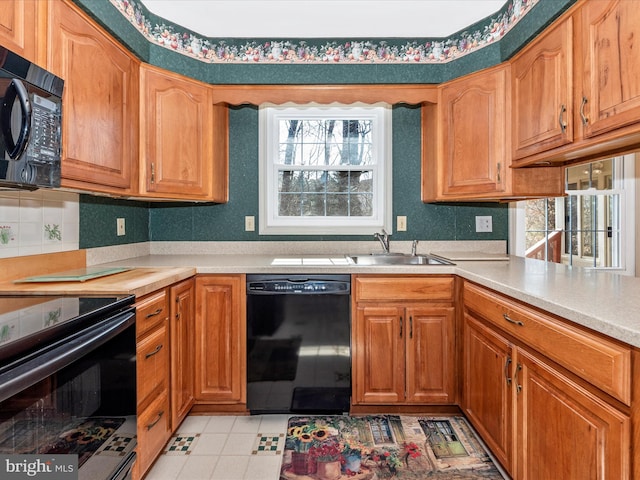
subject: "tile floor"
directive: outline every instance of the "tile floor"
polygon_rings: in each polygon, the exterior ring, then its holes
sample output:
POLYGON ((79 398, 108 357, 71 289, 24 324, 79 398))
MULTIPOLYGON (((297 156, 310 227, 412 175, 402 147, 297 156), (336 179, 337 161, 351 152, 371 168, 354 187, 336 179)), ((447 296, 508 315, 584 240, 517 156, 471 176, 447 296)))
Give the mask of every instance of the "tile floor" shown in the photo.
POLYGON ((266 415, 259 416, 188 416, 178 429, 177 433, 168 443, 161 455, 145 478, 149 480, 278 480, 289 415, 266 415))

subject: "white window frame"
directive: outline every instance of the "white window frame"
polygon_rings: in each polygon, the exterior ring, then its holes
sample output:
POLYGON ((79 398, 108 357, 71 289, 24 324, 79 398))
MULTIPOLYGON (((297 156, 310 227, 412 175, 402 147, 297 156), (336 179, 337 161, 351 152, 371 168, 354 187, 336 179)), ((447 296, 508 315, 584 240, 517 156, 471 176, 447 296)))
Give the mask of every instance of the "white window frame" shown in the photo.
MULTIPOLYGON (((618 177, 613 179, 613 188, 609 190, 597 190, 593 188, 578 191, 572 190, 565 193, 577 196, 606 194, 619 195, 620 207, 619 213, 620 219, 620 267, 599 267, 589 266, 584 268, 610 271, 626 275, 635 275, 636 257, 635 241, 636 235, 636 218, 635 213, 636 209, 635 192, 638 187, 635 172, 636 154, 629 154, 613 158, 616 163, 616 171, 621 172, 622 178, 618 177)), ((524 202, 515 202, 510 205, 509 213, 510 233, 510 254, 525 257, 525 211, 524 202)), ((559 228, 564 228, 564 196, 556 199, 556 216, 559 228)), ((581 266, 577 262, 575 266, 581 266)))
MULTIPOLYGON (((288 104, 279 105, 265 104, 260 107, 259 116, 259 235, 362 235, 385 229, 388 233, 392 233, 392 109, 390 105, 381 103, 369 105, 359 103, 347 105, 334 103, 329 105, 311 104, 288 104), (344 216, 318 217, 286 217, 278 215, 278 174, 281 169, 291 170, 291 165, 283 165, 277 164, 279 144, 278 131, 279 120, 292 118, 302 120, 322 118, 352 120, 372 120, 372 151, 375 161, 365 169, 373 169, 373 215, 365 217, 344 216)), ((354 170, 363 170, 362 166, 352 166, 354 170)))

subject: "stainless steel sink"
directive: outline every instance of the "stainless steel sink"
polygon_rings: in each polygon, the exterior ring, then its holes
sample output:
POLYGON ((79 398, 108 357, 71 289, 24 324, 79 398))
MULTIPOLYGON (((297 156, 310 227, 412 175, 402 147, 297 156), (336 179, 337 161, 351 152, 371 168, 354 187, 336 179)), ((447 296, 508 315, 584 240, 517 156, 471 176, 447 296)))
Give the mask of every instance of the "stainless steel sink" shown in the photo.
POLYGON ((372 266, 383 265, 453 265, 455 264, 446 260, 428 255, 417 255, 395 254, 392 253, 388 254, 373 254, 351 255, 347 256, 347 260, 354 265, 372 266))

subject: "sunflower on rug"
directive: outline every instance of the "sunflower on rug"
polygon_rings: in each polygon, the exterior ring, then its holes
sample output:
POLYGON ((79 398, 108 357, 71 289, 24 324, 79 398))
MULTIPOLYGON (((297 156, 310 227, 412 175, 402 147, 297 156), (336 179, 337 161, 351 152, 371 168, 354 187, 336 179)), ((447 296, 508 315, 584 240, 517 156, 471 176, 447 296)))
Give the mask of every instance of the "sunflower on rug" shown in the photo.
POLYGON ((281 480, 364 480, 401 479, 414 480, 428 478, 440 480, 458 479, 503 478, 463 417, 459 416, 429 417, 415 417, 391 415, 357 417, 347 416, 328 416, 292 417, 289 422, 281 472, 281 480))

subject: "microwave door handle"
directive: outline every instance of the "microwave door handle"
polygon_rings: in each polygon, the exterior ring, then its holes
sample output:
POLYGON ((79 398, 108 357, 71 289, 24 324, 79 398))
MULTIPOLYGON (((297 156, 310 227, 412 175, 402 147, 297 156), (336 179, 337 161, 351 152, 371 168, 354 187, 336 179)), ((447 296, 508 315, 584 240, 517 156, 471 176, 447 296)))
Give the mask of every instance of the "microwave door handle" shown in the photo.
POLYGON ((12 159, 16 159, 22 154, 26 147, 29 138, 32 112, 32 108, 29 99, 28 93, 23 83, 18 79, 13 79, 6 92, 0 111, 0 119, 2 126, 2 132, 9 157, 12 159), (15 144, 13 140, 11 121, 12 119, 12 109, 17 96, 20 103, 22 114, 22 118, 18 140, 15 144))

